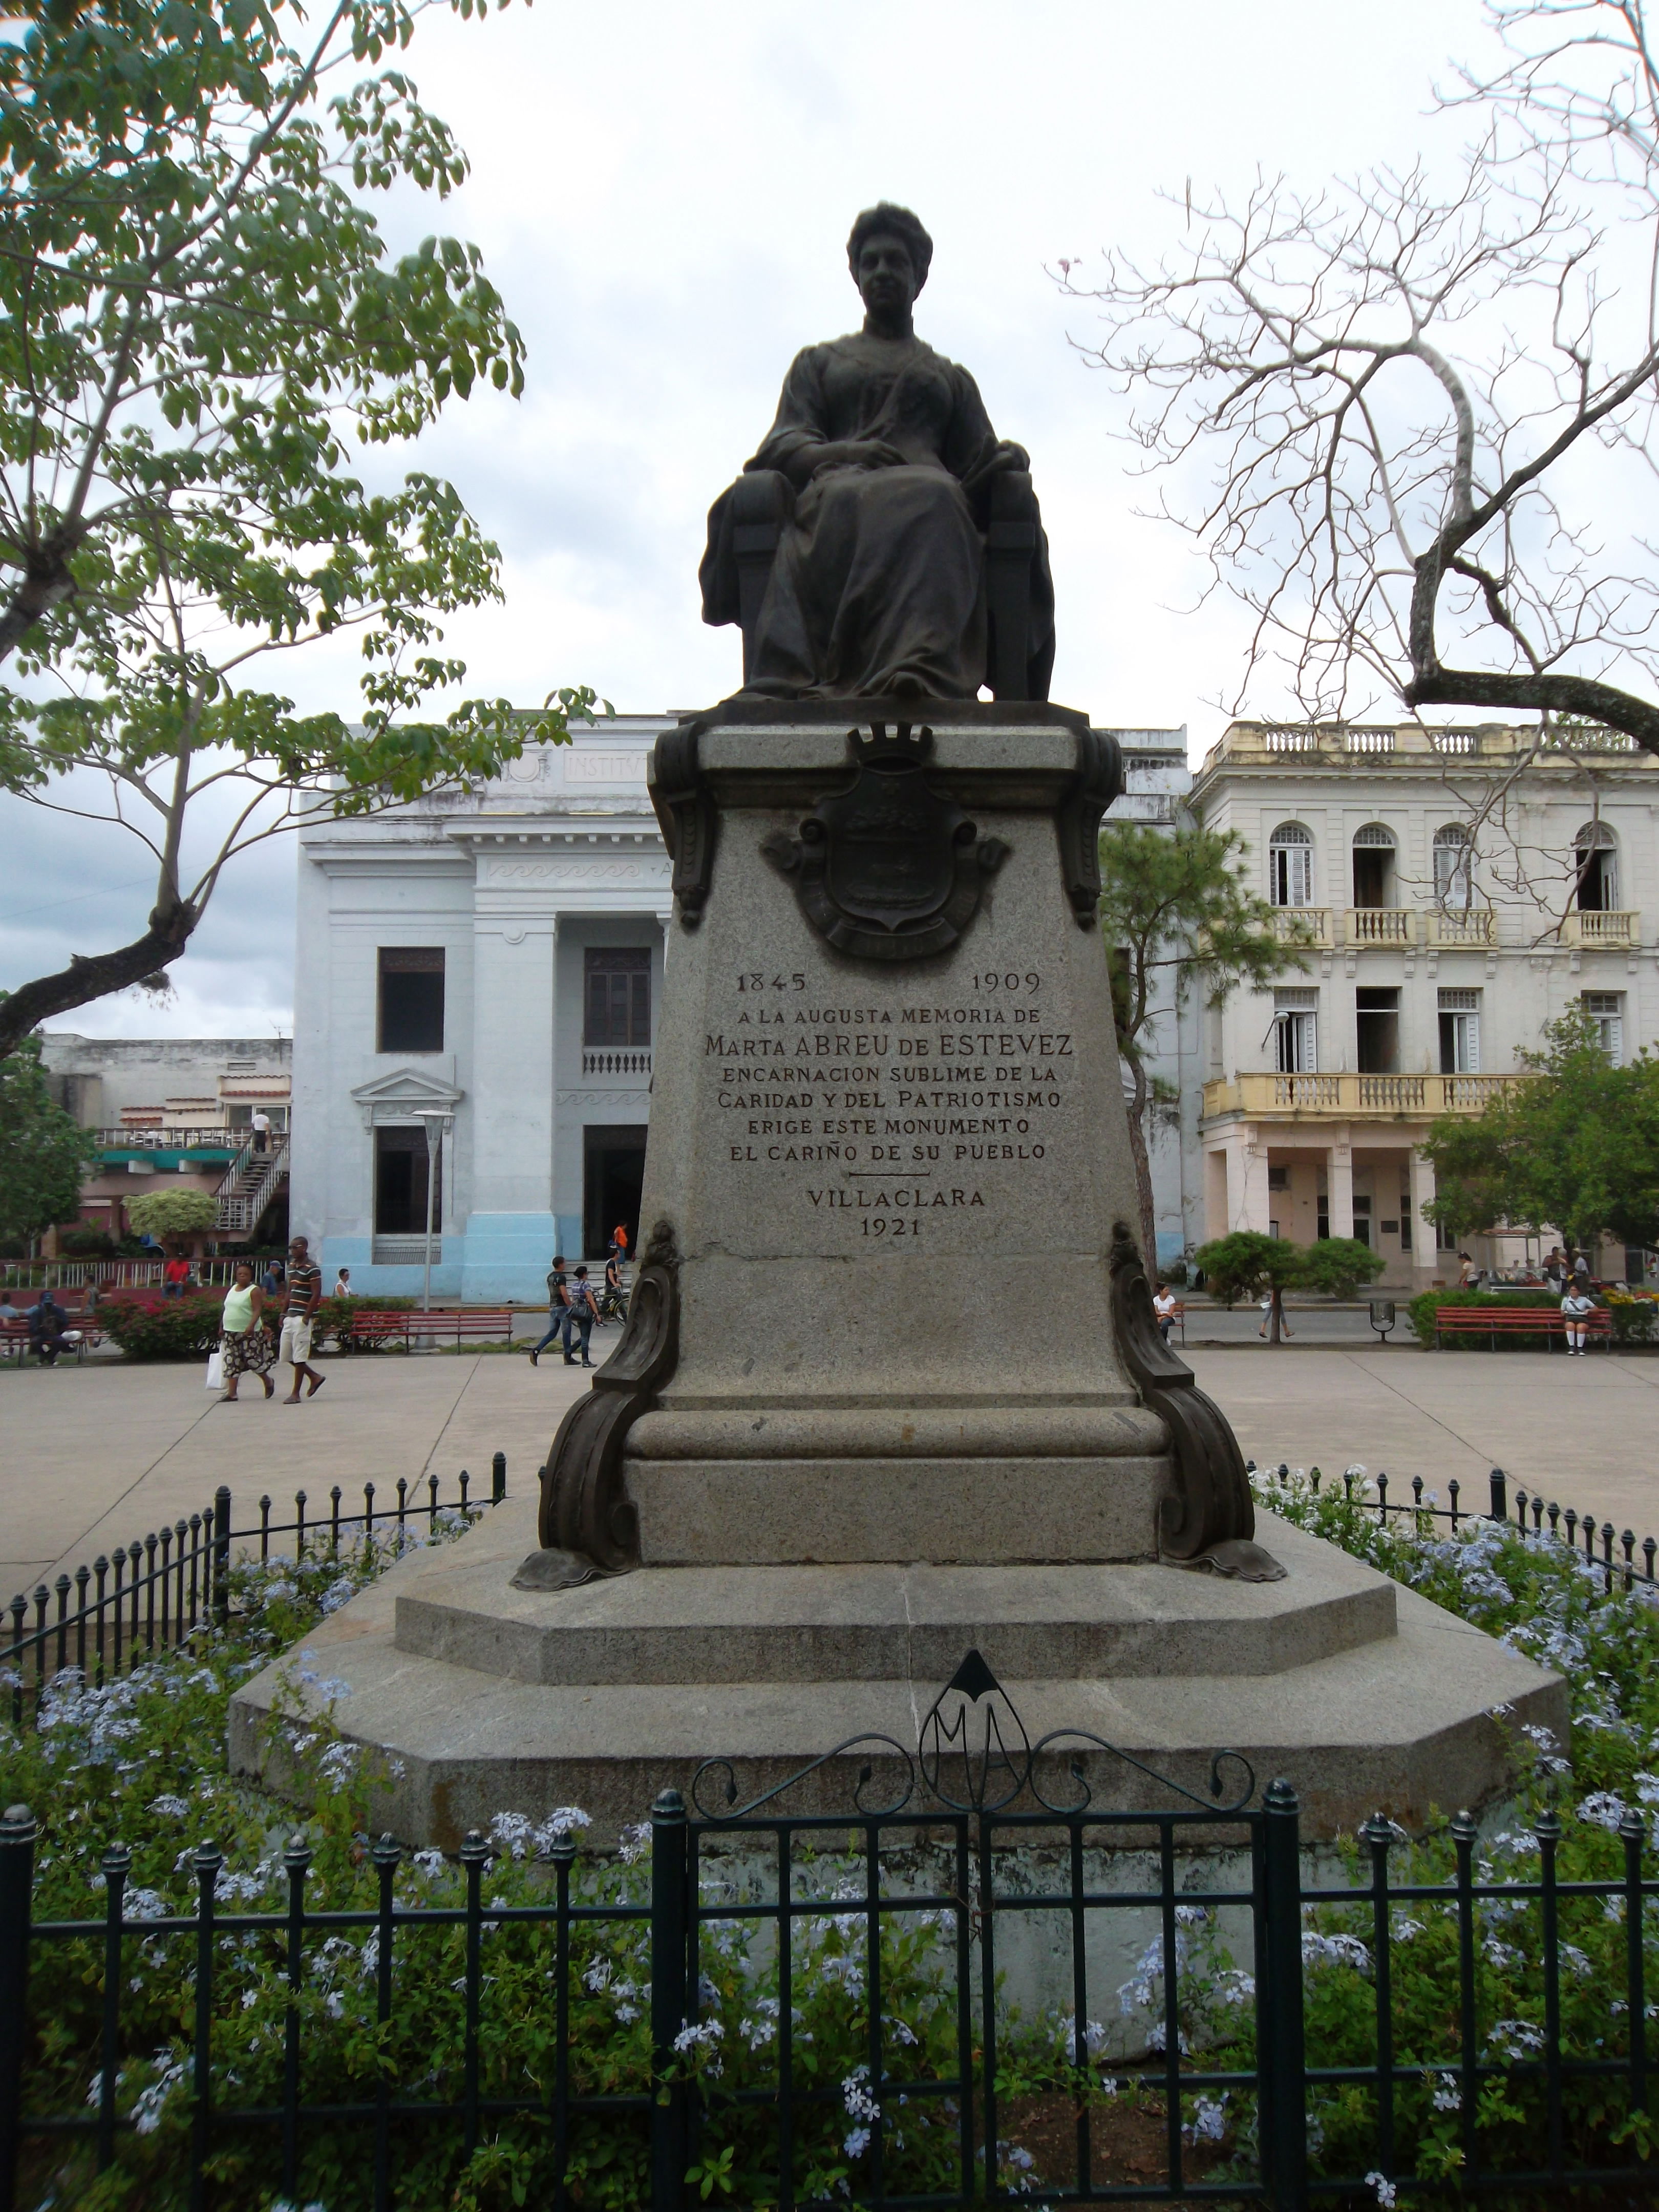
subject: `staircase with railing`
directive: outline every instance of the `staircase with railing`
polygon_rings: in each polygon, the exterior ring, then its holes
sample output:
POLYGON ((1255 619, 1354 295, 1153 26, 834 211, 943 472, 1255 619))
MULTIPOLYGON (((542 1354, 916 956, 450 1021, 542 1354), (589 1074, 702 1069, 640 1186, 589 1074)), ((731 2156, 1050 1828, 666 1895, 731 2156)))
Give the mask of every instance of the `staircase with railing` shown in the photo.
POLYGON ((218 1213, 216 1226, 217 1232, 250 1234, 259 1221, 282 1180, 288 1175, 289 1145, 288 1133, 272 1131, 268 1151, 258 1152, 252 1135, 236 1154, 217 1188, 218 1213))

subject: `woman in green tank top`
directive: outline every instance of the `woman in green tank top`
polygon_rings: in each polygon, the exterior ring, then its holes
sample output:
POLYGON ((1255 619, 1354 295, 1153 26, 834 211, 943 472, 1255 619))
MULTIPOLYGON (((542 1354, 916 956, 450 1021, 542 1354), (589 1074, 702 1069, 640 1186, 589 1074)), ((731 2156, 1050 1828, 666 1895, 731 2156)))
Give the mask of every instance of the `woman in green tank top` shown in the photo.
POLYGON ((265 1296, 255 1282, 252 1264, 244 1261, 236 1264, 233 1287, 227 1292, 223 1310, 221 1346, 225 1384, 222 1402, 235 1402, 240 1375, 250 1370, 258 1376, 268 1400, 274 1395, 268 1371, 275 1354, 270 1337, 262 1321, 265 1296))

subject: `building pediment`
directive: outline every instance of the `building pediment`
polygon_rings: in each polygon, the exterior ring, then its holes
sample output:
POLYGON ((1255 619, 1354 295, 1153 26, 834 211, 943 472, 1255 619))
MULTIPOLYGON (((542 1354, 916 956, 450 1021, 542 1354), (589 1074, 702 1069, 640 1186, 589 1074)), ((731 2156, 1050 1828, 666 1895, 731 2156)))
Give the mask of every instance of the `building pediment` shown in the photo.
POLYGON ((352 1089, 349 1094, 362 1113, 365 1128, 417 1120, 423 1112, 453 1112, 465 1096, 464 1091, 435 1076, 411 1067, 402 1067, 352 1089))

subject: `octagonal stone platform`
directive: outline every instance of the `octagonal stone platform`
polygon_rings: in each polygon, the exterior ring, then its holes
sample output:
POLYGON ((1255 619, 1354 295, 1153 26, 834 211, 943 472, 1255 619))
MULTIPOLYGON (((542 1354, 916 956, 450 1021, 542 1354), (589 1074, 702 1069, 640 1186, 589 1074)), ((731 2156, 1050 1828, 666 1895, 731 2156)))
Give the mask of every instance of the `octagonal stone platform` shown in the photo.
MULTIPOLYGON (((1565 1686, 1479 1632, 1330 1546, 1263 1514, 1258 1533, 1288 1571, 1281 1583, 1244 1583, 1155 1564, 1000 1568, 866 1565, 741 1570, 653 1569, 559 1593, 520 1592, 509 1583, 534 1535, 534 1500, 512 1499, 454 1545, 410 1556, 311 1633, 318 1672, 350 1684, 336 1715, 347 1735, 381 1751, 402 1770, 383 1790, 374 1819, 410 1842, 450 1846, 502 1809, 542 1818, 561 1805, 583 1806, 599 1844, 641 1817, 662 1787, 687 1790, 702 1757, 729 1758, 744 1798, 769 1788, 849 1736, 872 1731, 912 1748, 927 1708, 969 1646, 983 1651, 1035 1741, 1052 1728, 1085 1729, 1203 1794, 1213 1750, 1231 1747, 1252 1762, 1260 1784, 1282 1773, 1298 1790, 1310 1836, 1331 1836, 1379 1809, 1414 1830, 1434 1811, 1480 1807, 1507 1787, 1513 1735, 1526 1723, 1566 1733, 1565 1686)), ((234 1770, 283 1788, 288 1768, 273 1714, 281 1669, 271 1667, 238 1692, 230 1715, 234 1770)), ((1140 1807, 1164 1802, 1155 1787, 1102 1752, 1086 1751, 1082 1767, 1098 1803, 1140 1807)), ((829 1764, 782 1810, 845 1810, 867 1748, 829 1764)))

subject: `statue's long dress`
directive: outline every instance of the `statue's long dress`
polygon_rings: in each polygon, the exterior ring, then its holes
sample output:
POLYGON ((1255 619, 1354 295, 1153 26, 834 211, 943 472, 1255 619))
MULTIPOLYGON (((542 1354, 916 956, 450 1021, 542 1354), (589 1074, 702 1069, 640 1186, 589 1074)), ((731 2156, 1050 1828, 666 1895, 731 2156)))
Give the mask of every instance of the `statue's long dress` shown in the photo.
MULTIPOLYGON (((775 425, 746 470, 784 470, 803 449, 833 441, 882 441, 906 455, 906 466, 837 467, 816 477, 796 497, 793 519, 784 528, 761 612, 746 690, 785 698, 881 695, 908 676, 930 696, 975 698, 986 678, 987 652, 984 541, 969 499, 986 477, 1000 447, 972 376, 918 339, 884 340, 860 333, 809 348, 799 354, 786 378, 775 425)), ((711 552, 719 533, 718 512, 711 520, 711 552)))

